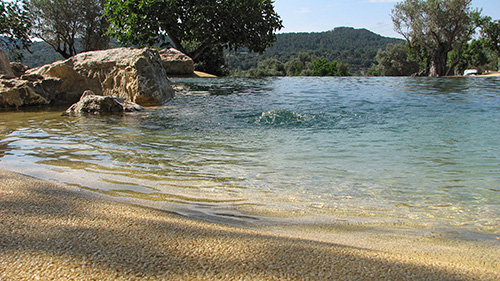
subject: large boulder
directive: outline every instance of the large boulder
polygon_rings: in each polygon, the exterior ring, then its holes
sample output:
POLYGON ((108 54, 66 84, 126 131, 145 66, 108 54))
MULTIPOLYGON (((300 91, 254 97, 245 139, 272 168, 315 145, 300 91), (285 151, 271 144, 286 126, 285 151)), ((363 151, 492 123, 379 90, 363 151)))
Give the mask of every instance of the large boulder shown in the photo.
POLYGON ((168 75, 190 75, 194 73, 195 69, 194 65, 194 61, 188 56, 181 52, 173 48, 168 49, 162 49, 160 52, 161 59, 164 67, 168 75))
POLYGON ((74 104, 66 110, 66 114, 83 113, 90 113, 94 114, 101 113, 118 113, 139 111, 143 111, 144 108, 134 103, 124 100, 123 98, 97 95, 90 91, 85 91, 78 102, 74 104))
POLYGON ((159 105, 174 97, 174 92, 170 85, 159 54, 155 49, 116 48, 107 50, 82 53, 63 61, 59 61, 34 69, 26 70, 20 67, 19 76, 15 78, 7 58, 5 60, 5 73, 0 76, 0 107, 15 107, 32 105, 55 104, 71 104, 77 102, 84 91, 89 90, 99 95, 114 96, 142 105, 159 105))
POLYGON ((5 78, 11 78, 15 77, 15 76, 11 68, 9 60, 7 55, 1 48, 0 50, 0 77, 5 78))
POLYGON ((72 103, 78 101, 82 92, 89 90, 99 95, 120 97, 126 100, 142 105, 159 105, 174 97, 174 92, 171 87, 159 55, 157 51, 152 49, 117 48, 106 50, 81 53, 64 61, 60 61, 35 69, 26 71, 27 75, 37 75, 61 80, 61 85, 54 93, 53 99, 66 103, 72 103))

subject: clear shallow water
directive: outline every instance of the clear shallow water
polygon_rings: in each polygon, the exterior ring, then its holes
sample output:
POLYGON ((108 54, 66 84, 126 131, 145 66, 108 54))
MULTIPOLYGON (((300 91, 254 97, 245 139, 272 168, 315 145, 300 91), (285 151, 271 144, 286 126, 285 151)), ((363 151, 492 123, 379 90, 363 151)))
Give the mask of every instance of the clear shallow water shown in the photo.
POLYGON ((152 108, 145 112, 120 116, 61 117, 60 111, 44 112, 0 112, 0 167, 101 192, 113 196, 138 199, 144 204, 194 215, 255 221, 273 217, 301 220, 345 220, 459 228, 500 234, 500 78, 368 78, 352 77, 345 78, 213 79, 187 79, 175 81, 192 88, 187 94, 179 95, 165 106, 152 108))

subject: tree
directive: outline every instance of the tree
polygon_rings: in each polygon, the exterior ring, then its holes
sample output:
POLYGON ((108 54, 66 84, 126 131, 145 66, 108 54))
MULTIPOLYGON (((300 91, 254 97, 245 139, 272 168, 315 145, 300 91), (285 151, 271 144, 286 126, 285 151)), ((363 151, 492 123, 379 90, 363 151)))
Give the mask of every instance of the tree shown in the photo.
POLYGON ((251 69, 247 72, 247 76, 252 77, 257 77, 280 76, 285 76, 286 74, 284 64, 276 59, 268 59, 258 63, 258 67, 256 68, 251 69))
POLYGON ((497 54, 498 60, 498 69, 500 72, 500 20, 493 21, 490 17, 479 18, 479 24, 481 28, 481 33, 484 39, 485 45, 486 47, 497 54))
POLYGON ((78 49, 85 51, 101 49, 107 48, 109 44, 109 38, 106 34, 108 27, 107 21, 103 18, 104 10, 104 0, 30 0, 29 9, 35 21, 34 30, 35 35, 47 43, 57 52, 65 58, 68 58, 78 53, 78 49), (77 48, 77 39, 81 39, 82 46, 77 48))
POLYGON ((316 61, 313 63, 313 70, 311 75, 314 76, 347 76, 349 75, 348 71, 349 67, 347 63, 334 61, 333 62, 329 62, 325 59, 321 59, 316 61))
POLYGON ((313 67, 313 63, 314 57, 304 52, 300 52, 297 57, 295 57, 286 62, 285 67, 287 76, 311 76, 314 65, 313 67))
POLYGON ((472 0, 405 0, 404 2, 398 3, 392 11, 392 19, 395 27, 395 31, 403 35, 408 42, 410 46, 417 45, 421 45, 429 51, 430 57, 430 65, 429 76, 442 76, 449 75, 458 61, 456 60, 448 65, 448 53, 453 49, 460 50, 462 45, 470 40, 470 36, 474 33, 475 28, 474 19, 479 16, 478 10, 472 10, 471 5, 472 0))
POLYGON ((0 47, 5 48, 16 54, 17 58, 22 58, 22 55, 19 51, 23 49, 28 49, 31 43, 30 34, 31 23, 28 11, 25 9, 26 3, 17 1, 11 2, 0 1, 0 47))
POLYGON ((111 25, 111 31, 121 42, 142 45, 153 45, 160 42, 165 42, 169 39, 178 50, 185 53, 195 60, 206 50, 215 46, 221 46, 233 50, 245 45, 250 51, 262 52, 275 41, 275 31, 280 30, 283 26, 279 15, 275 12, 272 0, 214 0, 208 1, 186 0, 109 0, 105 10, 111 25), (194 43, 198 46, 195 50, 188 50, 185 45, 194 43))
POLYGON ((489 58, 487 54, 484 50, 483 45, 480 41, 476 40, 472 40, 471 42, 463 45, 461 50, 454 50, 450 53, 449 60, 456 60, 458 56, 459 63, 456 66, 455 71, 455 75, 459 75, 463 74, 466 69, 471 68, 481 68, 489 63, 489 58))
POLYGON ((108 34, 109 23, 104 16, 105 8, 104 9, 106 0, 86 0, 82 2, 83 6, 83 13, 82 17, 83 31, 81 35, 82 43, 82 47, 83 51, 89 51, 107 49, 110 44, 110 38, 108 34))
POLYGON ((405 44, 388 44, 386 50, 379 50, 376 56, 376 59, 378 63, 378 74, 382 76, 409 76, 418 72, 419 71, 419 67, 418 63, 410 58, 408 46, 405 44))
POLYGON ((214 46, 207 50, 200 56, 194 61, 196 70, 212 74, 218 76, 225 76, 229 74, 229 71, 226 64, 224 57, 224 51, 221 46, 214 46))

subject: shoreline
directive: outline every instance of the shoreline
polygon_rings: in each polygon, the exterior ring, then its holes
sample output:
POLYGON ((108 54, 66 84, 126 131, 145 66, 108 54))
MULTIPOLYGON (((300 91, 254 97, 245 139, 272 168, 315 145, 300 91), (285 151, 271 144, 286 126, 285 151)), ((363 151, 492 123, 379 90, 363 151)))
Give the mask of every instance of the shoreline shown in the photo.
POLYGON ((500 72, 493 72, 491 73, 479 75, 477 76, 482 77, 500 77, 500 72))
POLYGON ((361 230, 352 225, 341 229, 328 229, 317 225, 319 231, 287 228, 282 231, 267 231, 269 228, 257 229, 231 226, 184 217, 168 212, 107 199, 103 196, 75 188, 34 178, 0 169, 0 279, 15 280, 39 279, 158 280, 232 280, 237 279, 260 280, 333 280, 338 279, 389 280, 495 280, 500 273, 500 241, 479 241, 463 239, 453 239, 434 234, 421 235, 361 230), (329 242, 320 234, 331 233, 329 242))

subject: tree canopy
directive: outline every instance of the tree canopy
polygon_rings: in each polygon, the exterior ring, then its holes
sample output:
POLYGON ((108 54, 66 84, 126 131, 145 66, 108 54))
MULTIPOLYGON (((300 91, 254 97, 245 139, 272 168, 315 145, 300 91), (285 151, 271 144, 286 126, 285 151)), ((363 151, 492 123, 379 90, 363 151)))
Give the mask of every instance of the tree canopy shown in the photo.
POLYGON ((500 72, 500 20, 492 20, 491 17, 484 17, 479 19, 479 24, 481 28, 481 33, 484 39, 485 46, 489 49, 497 54, 498 60, 498 69, 500 72))
POLYGON ((287 75, 311 75, 310 70, 312 70, 312 62, 322 58, 326 59, 330 62, 337 61, 341 61, 349 64, 349 72, 362 73, 376 62, 375 57, 379 49, 385 49, 388 43, 397 44, 405 42, 401 39, 383 37, 368 30, 364 29, 355 29, 351 27, 338 27, 329 31, 310 33, 278 33, 276 42, 265 51, 262 55, 248 52, 245 48, 234 52, 227 53, 231 69, 235 71, 242 70, 247 70, 258 67, 258 62, 273 58, 287 64, 287 75), (292 70, 292 61, 295 61, 300 54, 303 54, 302 58, 307 58, 303 55, 309 56, 309 62, 299 61, 297 67, 292 70), (310 64, 306 68, 303 64, 310 64))
POLYGON ((479 11, 471 9, 471 4, 472 0, 406 0, 397 4, 392 12, 392 18, 395 26, 395 30, 406 38, 410 46, 418 45, 422 46, 428 50, 430 55, 430 63, 429 76, 442 76, 449 75, 451 71, 459 61, 454 61, 448 64, 448 54, 452 49, 461 50, 463 44, 470 40, 470 36, 474 33, 475 27, 475 20, 479 15, 479 11))
POLYGON ((104 10, 104 0, 29 0, 29 9, 34 20, 34 34, 52 47, 66 59, 78 53, 77 43, 77 39, 81 39, 82 45, 80 49, 84 51, 103 49, 107 48, 109 43, 109 38, 106 34, 108 27, 107 21, 103 18, 104 10))
POLYGON ((378 65, 374 67, 376 68, 371 70, 371 75, 390 76, 408 76, 416 74, 419 70, 419 66, 417 62, 410 57, 410 50, 406 44, 388 44, 385 50, 380 49, 377 54, 376 58, 378 65))
POLYGON ((19 51, 23 49, 28 49, 31 43, 30 35, 31 21, 28 12, 25 8, 25 3, 20 1, 10 2, 0 1, 0 47, 13 51, 19 51))
POLYGON ((153 45, 160 42, 165 42, 168 38, 178 50, 185 53, 194 59, 198 58, 204 51, 215 46, 220 46, 230 49, 236 49, 243 46, 254 52, 262 52, 275 41, 275 32, 283 27, 281 19, 275 11, 272 0, 212 0, 208 1, 186 0, 109 0, 105 10, 111 25, 110 32, 122 42, 140 45, 153 45), (188 44, 195 46, 191 50, 187 48, 188 44))

